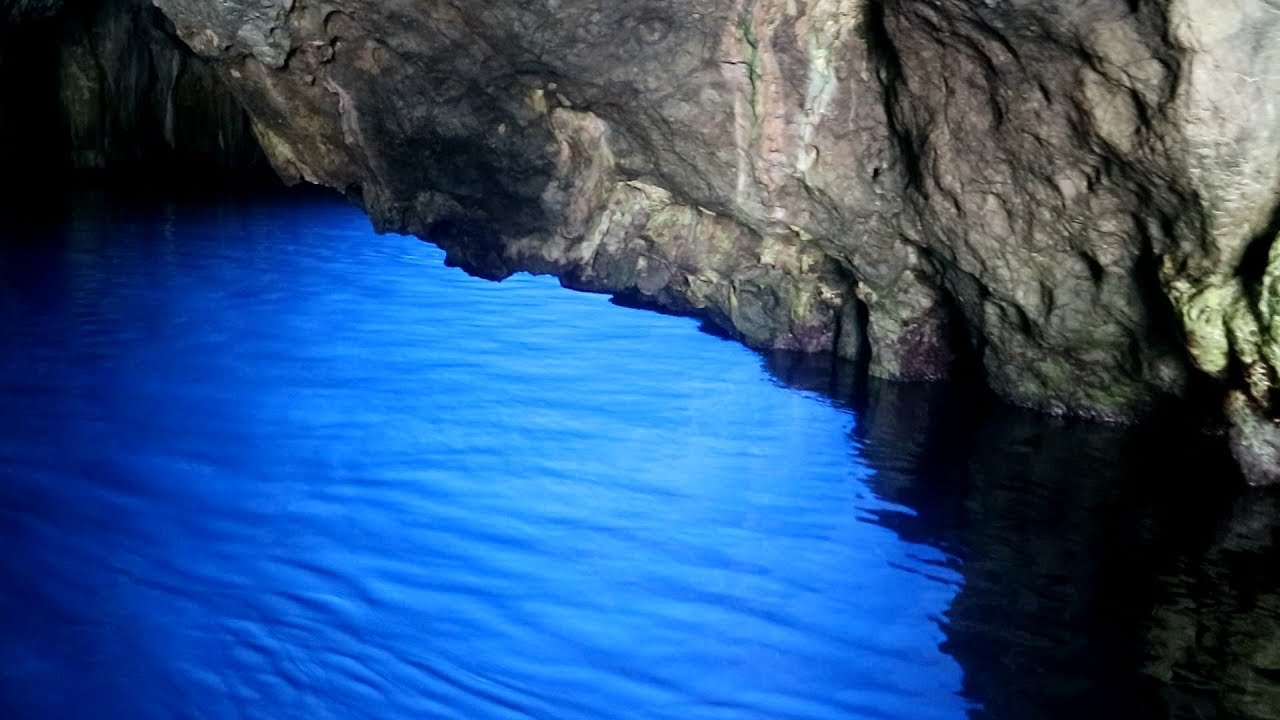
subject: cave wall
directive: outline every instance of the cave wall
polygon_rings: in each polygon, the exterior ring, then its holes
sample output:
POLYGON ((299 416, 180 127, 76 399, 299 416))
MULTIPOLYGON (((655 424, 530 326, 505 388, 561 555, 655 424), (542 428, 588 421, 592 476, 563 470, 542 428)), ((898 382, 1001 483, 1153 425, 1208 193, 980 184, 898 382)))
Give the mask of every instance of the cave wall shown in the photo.
POLYGON ((245 113, 217 72, 177 39, 168 20, 145 0, 97 0, 75 3, 17 1, 0 5, 0 92, 6 100, 0 107, 0 160, 38 187, 42 180, 64 180, 68 172, 93 171, 144 183, 194 182, 267 177, 270 169, 257 143, 245 113))
POLYGON ((619 293, 635 301, 701 314, 755 347, 835 351, 865 361, 876 377, 941 379, 961 361, 976 367, 1002 398, 1051 412, 1127 421, 1204 383, 1229 411, 1242 464, 1255 481, 1280 478, 1280 438, 1272 422, 1280 356, 1280 251, 1273 251, 1280 186, 1280 125, 1274 100, 1280 87, 1280 12, 1269 0, 1084 0, 1070 4, 1049 0, 715 0, 412 2, 405 0, 156 0, 185 42, 217 69, 246 109, 274 167, 283 177, 333 186, 360 199, 380 228, 427 235, 471 272, 498 279, 518 270, 554 273, 573 288, 619 293))

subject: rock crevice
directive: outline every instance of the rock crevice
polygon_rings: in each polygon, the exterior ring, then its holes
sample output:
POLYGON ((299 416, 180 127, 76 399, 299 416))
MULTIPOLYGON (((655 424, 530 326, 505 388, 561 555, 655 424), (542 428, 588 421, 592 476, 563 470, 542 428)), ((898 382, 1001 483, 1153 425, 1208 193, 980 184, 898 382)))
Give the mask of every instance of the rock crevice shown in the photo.
MULTIPOLYGON (((1280 198, 1280 13, 1265 0, 1088 0, 1067 4, 1049 0, 685 0, 417 3, 359 0, 156 0, 182 37, 232 87, 280 175, 333 186, 360 199, 380 228, 418 233, 445 246, 452 261, 489 278, 524 270, 557 274, 567 285, 704 316, 755 347, 835 351, 865 360, 872 375, 902 379, 946 378, 959 359, 980 367, 989 386, 1005 399, 1053 412, 1127 421, 1203 382, 1213 384, 1235 425, 1238 453, 1258 459, 1272 446, 1273 389, 1280 374, 1280 329, 1269 248, 1280 198)), ((1276 458, 1243 463, 1253 479, 1272 479, 1276 458)))

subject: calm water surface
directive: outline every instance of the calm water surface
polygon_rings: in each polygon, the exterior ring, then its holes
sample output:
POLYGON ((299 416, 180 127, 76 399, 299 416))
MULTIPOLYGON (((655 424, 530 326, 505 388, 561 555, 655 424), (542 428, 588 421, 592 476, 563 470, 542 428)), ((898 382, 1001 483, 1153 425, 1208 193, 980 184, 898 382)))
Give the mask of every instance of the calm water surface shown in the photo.
POLYGON ((441 252, 412 238, 373 235, 364 216, 336 200, 308 195, 197 203, 128 202, 93 194, 74 197, 63 216, 0 226, 0 718, 877 718, 1280 717, 1280 555, 1273 546, 1278 511, 1271 497, 1242 495, 1218 444, 1176 424, 1134 432, 1049 421, 969 400, 941 387, 855 386, 850 369, 786 355, 764 358, 682 319, 629 309, 528 276, 493 285, 444 267, 441 252))

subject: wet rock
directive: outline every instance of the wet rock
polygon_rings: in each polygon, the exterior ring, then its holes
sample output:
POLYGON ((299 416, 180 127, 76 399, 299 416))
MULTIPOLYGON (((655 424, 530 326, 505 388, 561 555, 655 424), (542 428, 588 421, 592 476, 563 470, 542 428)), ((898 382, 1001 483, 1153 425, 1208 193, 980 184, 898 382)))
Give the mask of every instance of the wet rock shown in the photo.
POLYGON ((1233 392, 1227 402, 1227 417, 1231 424, 1230 439, 1232 451, 1247 481, 1253 484, 1272 484, 1280 482, 1280 428, 1268 414, 1261 410, 1241 392, 1233 392))
POLYGON ((219 68, 249 112, 275 167, 285 177, 330 185, 360 198, 380 227, 415 232, 442 243, 457 263, 491 278, 523 269, 556 274, 572 287, 630 295, 678 311, 699 312, 756 346, 863 353, 872 375, 905 379, 945 378, 958 359, 983 369, 988 384, 1005 399, 1051 412, 1129 421, 1184 390, 1194 374, 1213 376, 1221 391, 1246 390, 1257 412, 1271 415, 1268 312, 1256 309, 1280 200, 1280 124, 1273 98, 1280 89, 1280 15, 1264 0, 1222 4, 1204 0, 974 3, 969 0, 657 0, 385 4, 362 0, 157 0, 187 43, 219 68), (1232 341, 1231 318, 1254 316, 1262 341, 1232 341))

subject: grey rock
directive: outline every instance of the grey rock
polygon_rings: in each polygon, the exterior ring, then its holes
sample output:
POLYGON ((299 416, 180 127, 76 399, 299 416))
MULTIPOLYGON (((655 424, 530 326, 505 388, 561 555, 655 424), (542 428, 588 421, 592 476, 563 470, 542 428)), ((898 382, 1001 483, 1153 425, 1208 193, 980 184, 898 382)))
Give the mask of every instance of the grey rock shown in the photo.
POLYGON ((1280 482, 1280 428, 1241 392, 1233 392, 1227 401, 1227 416, 1231 424, 1230 437, 1232 451, 1247 481, 1256 485, 1266 485, 1280 482))
MULTIPOLYGON (((1276 230, 1280 195, 1280 10, 1270 2, 1058 0, 690 0, 434 3, 359 0, 233 1, 157 0, 189 45, 216 65, 246 106, 269 156, 282 176, 333 186, 360 198, 380 228, 415 232, 443 244, 454 261, 491 278, 523 269, 557 274, 573 287, 632 295, 673 309, 700 312, 755 346, 866 352, 872 374, 904 380, 945 377, 956 357, 979 364, 993 390, 1011 401, 1053 412, 1127 421, 1183 390, 1193 373, 1208 374, 1226 392, 1261 383, 1268 391, 1248 393, 1256 411, 1268 416, 1278 351, 1269 331, 1253 343, 1233 340, 1232 319, 1259 294, 1276 230), (1232 373, 1249 351, 1264 359, 1262 380, 1232 373)), ((1274 315, 1250 310, 1258 324, 1274 315)))

